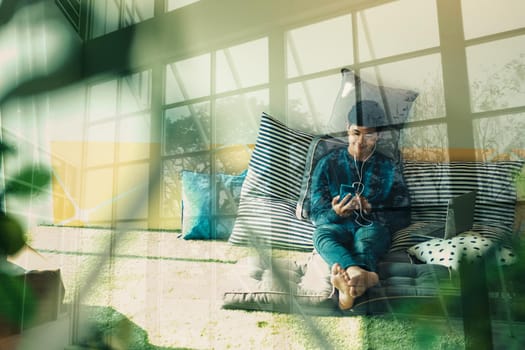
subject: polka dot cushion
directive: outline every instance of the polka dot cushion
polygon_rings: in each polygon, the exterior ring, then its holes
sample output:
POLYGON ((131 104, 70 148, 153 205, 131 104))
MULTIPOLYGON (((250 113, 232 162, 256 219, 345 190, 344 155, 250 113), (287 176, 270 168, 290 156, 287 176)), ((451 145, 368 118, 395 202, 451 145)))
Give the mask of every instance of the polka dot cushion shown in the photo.
POLYGON ((438 238, 417 244, 408 249, 408 253, 419 260, 426 263, 443 265, 457 271, 461 262, 473 262, 484 257, 492 249, 496 249, 495 256, 500 265, 508 265, 514 263, 516 258, 510 249, 498 245, 495 241, 485 237, 476 232, 468 231, 457 236, 447 240, 438 238))

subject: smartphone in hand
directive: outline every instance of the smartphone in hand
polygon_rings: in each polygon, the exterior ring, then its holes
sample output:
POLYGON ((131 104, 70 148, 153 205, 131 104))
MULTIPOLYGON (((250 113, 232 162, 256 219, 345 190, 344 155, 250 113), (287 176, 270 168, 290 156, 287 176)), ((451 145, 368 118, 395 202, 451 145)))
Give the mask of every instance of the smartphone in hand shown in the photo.
POLYGON ((351 194, 351 197, 355 196, 356 192, 354 187, 353 185, 341 184, 340 189, 339 196, 339 200, 342 200, 346 195, 351 194))

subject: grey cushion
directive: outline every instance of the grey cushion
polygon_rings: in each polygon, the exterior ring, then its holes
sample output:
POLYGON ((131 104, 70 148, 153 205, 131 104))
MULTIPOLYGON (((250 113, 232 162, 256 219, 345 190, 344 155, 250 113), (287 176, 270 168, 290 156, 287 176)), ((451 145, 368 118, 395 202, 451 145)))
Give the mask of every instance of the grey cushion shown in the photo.
MULTIPOLYGON (((330 297, 331 290, 329 268, 325 262, 314 251, 307 262, 303 263, 281 259, 275 260, 256 258, 247 258, 232 266, 232 274, 237 277, 237 284, 223 292, 223 308, 230 309, 257 310, 318 315, 364 315, 392 313, 396 314, 461 317, 461 292, 458 274, 440 265, 411 263, 407 254, 400 252, 390 253, 378 264, 379 284, 371 288, 362 296, 356 299, 352 309, 344 312, 338 309, 336 300, 330 297)), ((488 273, 489 299, 492 316, 496 319, 507 319, 510 305, 514 316, 518 319, 525 319, 519 299, 515 301, 501 299, 500 275, 496 273, 488 273)))
MULTIPOLYGON (((238 277, 236 283, 223 293, 223 309, 240 309, 285 312, 289 313, 302 312, 317 314, 329 314, 335 311, 334 304, 329 297, 330 291, 321 287, 326 284, 324 279, 320 274, 319 279, 312 278, 312 282, 316 282, 320 288, 303 288, 302 282, 306 265, 284 259, 271 259, 263 257, 249 257, 241 260, 233 266, 233 274, 238 277)), ((312 271, 316 268, 312 267, 312 271)))
MULTIPOLYGON (((315 251, 305 264, 294 261, 253 258, 243 259, 233 266, 233 272, 238 278, 237 284, 223 293, 223 308, 257 310, 284 312, 301 312, 311 314, 335 315, 341 313, 336 302, 331 295, 330 275, 328 266, 315 251)), ((421 264, 411 264, 407 254, 394 253, 384 258, 389 261, 379 264, 380 283, 366 292, 363 296, 357 298, 352 309, 345 313, 354 315, 386 312, 393 311, 390 300, 398 304, 402 301, 407 301, 406 297, 417 297, 419 304, 427 304, 429 311, 446 313, 446 310, 435 310, 435 306, 440 304, 436 298, 439 286, 438 281, 451 284, 449 271, 442 266, 421 264)), ((405 306, 396 305, 397 313, 405 307, 409 309, 414 305, 409 303, 405 306)))

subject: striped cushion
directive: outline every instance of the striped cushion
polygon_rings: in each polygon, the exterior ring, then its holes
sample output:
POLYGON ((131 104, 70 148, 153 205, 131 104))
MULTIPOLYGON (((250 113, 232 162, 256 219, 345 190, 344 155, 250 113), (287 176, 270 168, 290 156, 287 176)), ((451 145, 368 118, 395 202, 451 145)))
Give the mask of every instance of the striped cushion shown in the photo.
POLYGON ((412 246, 430 239, 428 236, 422 235, 420 234, 428 223, 426 222, 415 222, 407 227, 400 230, 396 232, 392 235, 392 241, 391 246, 389 252, 405 251, 412 246))
POLYGON ((233 232, 228 242, 239 245, 248 245, 260 247, 265 247, 270 246, 276 248, 303 250, 309 251, 313 249, 312 236, 314 230, 314 226, 308 222, 303 221, 295 217, 295 206, 287 201, 269 198, 250 198, 250 200, 241 200, 233 232))
POLYGON ((516 195, 515 179, 524 162, 519 161, 505 161, 488 163, 476 162, 461 162, 439 163, 406 161, 404 167, 405 180, 410 192, 412 211, 412 222, 427 221, 443 221, 446 217, 446 208, 448 199, 471 190, 477 190, 474 224, 485 225, 507 228, 511 230, 514 222, 516 195))
POLYGON ((412 209, 412 225, 393 234, 390 252, 405 251, 412 246, 430 239, 426 236, 422 235, 428 222, 442 221, 446 219, 447 200, 452 197, 471 190, 477 190, 475 214, 472 231, 477 232, 500 243, 509 248, 514 220, 516 197, 515 176, 524 163, 520 161, 509 161, 488 163, 476 162, 463 162, 437 163, 410 161, 405 161, 404 166, 405 180, 410 192, 412 209))
POLYGON ((299 197, 308 148, 314 136, 307 133, 289 128, 279 121, 264 113, 261 118, 258 136, 249 166, 249 173, 243 186, 243 196, 273 198, 289 201, 295 205, 299 197))
POLYGON ((289 128, 279 121, 264 113, 261 118, 258 136, 249 166, 247 175, 242 188, 238 214, 229 242, 235 244, 245 245, 255 242, 282 248, 311 250, 313 246, 311 239, 314 227, 309 223, 299 220, 295 215, 296 204, 299 198, 308 148, 314 136, 307 133, 289 128))
MULTIPOLYGON (((249 170, 241 192, 238 216, 229 240, 233 244, 247 245, 254 242, 281 248, 311 250, 313 245, 311 239, 314 229, 313 225, 296 217, 296 204, 299 199, 308 150, 314 136, 304 132, 291 129, 267 114, 263 113, 256 145, 249 166, 249 170)), ((512 230, 514 220, 516 196, 514 179, 524 163, 519 161, 508 161, 491 163, 471 162, 430 163, 426 162, 406 161, 404 165, 405 180, 409 189, 412 203, 412 226, 395 234, 393 238, 392 250, 402 250, 420 242, 422 238, 417 236, 418 226, 430 221, 445 221, 447 200, 452 197, 471 190, 477 190, 476 205, 473 230, 496 239, 501 239, 512 230)))

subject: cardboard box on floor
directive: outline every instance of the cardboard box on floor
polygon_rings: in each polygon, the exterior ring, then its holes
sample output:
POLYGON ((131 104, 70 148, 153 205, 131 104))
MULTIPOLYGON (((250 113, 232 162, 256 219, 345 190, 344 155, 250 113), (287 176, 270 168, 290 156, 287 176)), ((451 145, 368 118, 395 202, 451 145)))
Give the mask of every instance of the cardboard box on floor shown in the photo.
POLYGON ((64 294, 64 289, 59 268, 52 265, 38 252, 26 245, 16 255, 7 257, 0 257, 0 276, 4 281, 2 286, 4 297, 0 304, 0 338, 18 333, 25 329, 48 322, 56 320, 61 308, 64 294))

